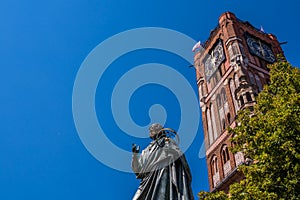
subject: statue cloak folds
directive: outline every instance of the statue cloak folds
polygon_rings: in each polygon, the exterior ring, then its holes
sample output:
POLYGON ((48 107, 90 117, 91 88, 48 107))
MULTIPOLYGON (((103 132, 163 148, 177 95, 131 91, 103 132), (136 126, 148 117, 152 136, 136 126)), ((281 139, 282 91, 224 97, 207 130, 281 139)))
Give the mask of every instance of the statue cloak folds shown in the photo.
POLYGON ((139 158, 136 152, 133 154, 132 163, 132 168, 135 173, 137 178, 142 180, 141 181, 133 200, 194 200, 191 185, 191 175, 189 166, 184 155, 180 150, 176 143, 173 139, 167 137, 163 137, 158 140, 154 140, 149 144, 147 148, 142 151, 142 152, 139 158))

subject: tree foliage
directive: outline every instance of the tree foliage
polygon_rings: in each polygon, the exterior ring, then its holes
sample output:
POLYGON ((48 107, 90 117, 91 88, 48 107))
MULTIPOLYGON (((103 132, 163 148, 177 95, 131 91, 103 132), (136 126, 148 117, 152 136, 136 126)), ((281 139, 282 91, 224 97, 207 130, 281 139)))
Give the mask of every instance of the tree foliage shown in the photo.
MULTIPOLYGON (((231 185, 229 195, 225 198, 230 199, 300 199, 300 184, 299 180, 300 176, 300 122, 299 118, 300 114, 300 69, 291 66, 287 61, 279 61, 269 66, 270 70, 270 84, 264 87, 264 89, 259 95, 253 111, 246 109, 239 112, 237 121, 239 125, 235 128, 228 131, 235 136, 231 139, 236 144, 232 150, 233 152, 242 151, 246 158, 253 160, 253 164, 240 166, 239 169, 245 174, 245 179, 238 183, 231 185)), ((200 199, 213 199, 219 195, 219 192, 206 194, 210 198, 205 198, 203 192, 199 196, 200 199)))
POLYGON ((226 194, 222 191, 214 193, 204 192, 206 191, 202 191, 198 193, 198 196, 200 200, 227 200, 228 198, 227 194, 226 194))

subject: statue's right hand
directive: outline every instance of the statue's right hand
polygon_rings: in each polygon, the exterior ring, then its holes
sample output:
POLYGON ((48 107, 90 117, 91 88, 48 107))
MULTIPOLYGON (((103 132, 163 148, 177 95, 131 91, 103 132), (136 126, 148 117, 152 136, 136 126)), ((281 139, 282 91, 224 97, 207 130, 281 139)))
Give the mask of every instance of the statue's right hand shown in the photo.
POLYGON ((135 153, 139 153, 140 149, 140 146, 136 145, 137 144, 132 144, 132 152, 135 153))

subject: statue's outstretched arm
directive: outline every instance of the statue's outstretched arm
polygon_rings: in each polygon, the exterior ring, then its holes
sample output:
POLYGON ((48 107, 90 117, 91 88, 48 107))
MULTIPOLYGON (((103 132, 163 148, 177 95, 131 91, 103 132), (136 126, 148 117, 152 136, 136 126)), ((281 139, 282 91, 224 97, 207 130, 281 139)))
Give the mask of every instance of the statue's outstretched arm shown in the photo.
POLYGON ((138 176, 141 170, 141 164, 139 160, 138 154, 140 150, 140 147, 135 144, 132 144, 132 151, 133 155, 132 156, 132 160, 131 165, 132 169, 137 176, 138 176))

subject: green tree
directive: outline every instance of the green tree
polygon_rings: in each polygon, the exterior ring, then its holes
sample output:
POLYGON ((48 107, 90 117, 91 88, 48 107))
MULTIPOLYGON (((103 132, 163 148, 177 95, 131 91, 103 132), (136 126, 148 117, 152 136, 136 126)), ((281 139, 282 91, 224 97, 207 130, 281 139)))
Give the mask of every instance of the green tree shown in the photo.
MULTIPOLYGON (((282 60, 269 66, 270 70, 270 84, 264 87, 264 90, 258 95, 257 102, 252 112, 246 109, 239 112, 237 121, 239 126, 228 131, 235 136, 232 139, 236 145, 232 150, 233 152, 242 151, 247 159, 254 161, 249 165, 243 165, 238 168, 245 174, 245 179, 238 183, 231 185, 229 195, 225 198, 230 199, 288 199, 300 199, 300 184, 299 180, 300 176, 300 122, 299 118, 300 114, 300 69, 291 66, 287 61, 282 60)), ((206 195, 211 199, 217 197, 218 193, 206 195)), ((205 199, 203 192, 199 196, 200 199, 205 199)))
POLYGON ((227 193, 226 195, 223 191, 211 193, 203 191, 202 191, 198 193, 198 196, 200 200, 227 200, 228 198, 227 193))

